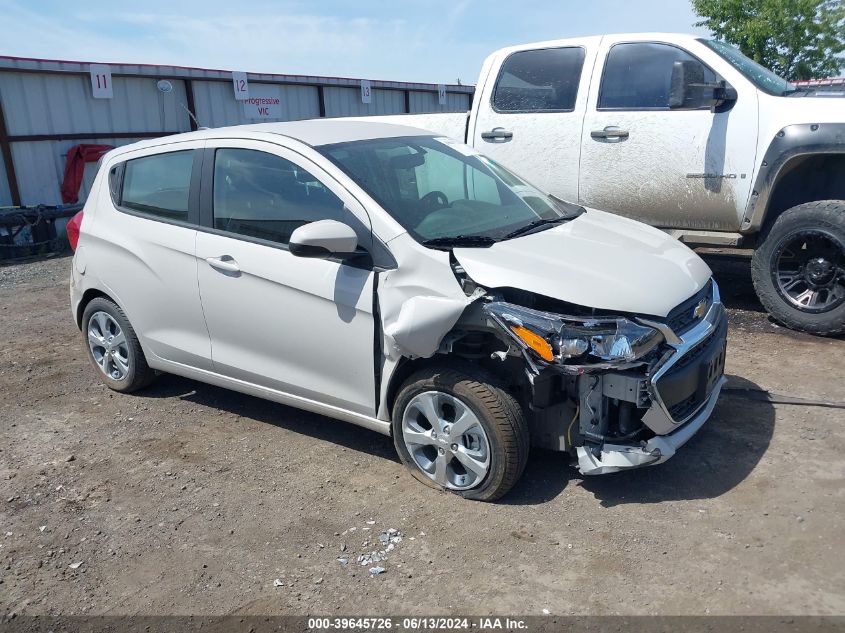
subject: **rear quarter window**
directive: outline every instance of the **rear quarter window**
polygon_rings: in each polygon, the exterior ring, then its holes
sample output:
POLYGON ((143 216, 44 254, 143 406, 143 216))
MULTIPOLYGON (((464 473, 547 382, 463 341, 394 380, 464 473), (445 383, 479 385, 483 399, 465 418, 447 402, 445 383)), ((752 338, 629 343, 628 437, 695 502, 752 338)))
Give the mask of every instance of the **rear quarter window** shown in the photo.
POLYGON ((165 219, 187 221, 189 213, 189 199, 194 150, 187 150, 160 154, 129 160, 122 166, 124 171, 120 204, 124 208, 165 219))
POLYGON ((575 105, 585 56, 584 49, 579 47, 566 47, 521 51, 513 53, 507 57, 503 63, 493 92, 492 103, 493 109, 499 112, 561 112, 572 111, 575 105))

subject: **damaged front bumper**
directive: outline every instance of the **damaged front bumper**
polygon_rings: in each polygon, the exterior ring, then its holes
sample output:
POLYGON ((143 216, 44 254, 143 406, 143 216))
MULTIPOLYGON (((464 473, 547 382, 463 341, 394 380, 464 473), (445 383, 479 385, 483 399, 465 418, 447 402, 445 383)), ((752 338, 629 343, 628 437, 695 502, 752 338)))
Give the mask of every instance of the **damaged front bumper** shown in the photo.
POLYGON ((667 435, 656 436, 638 446, 605 443, 601 446, 598 456, 591 450, 583 446, 577 447, 578 470, 584 475, 595 475, 606 474, 628 469, 659 464, 665 462, 674 455, 676 451, 694 436, 709 418, 712 413, 726 379, 722 376, 716 384, 703 409, 677 430, 667 435))
POLYGON ((712 300, 706 315, 693 327, 679 336, 665 324, 649 322, 661 331, 673 352, 665 357, 652 371, 648 383, 650 405, 642 417, 642 423, 656 434, 652 438, 635 443, 587 443, 576 448, 579 471, 585 475, 603 474, 665 462, 698 431, 711 416, 725 381, 724 372, 727 326, 727 317, 714 282, 712 300))

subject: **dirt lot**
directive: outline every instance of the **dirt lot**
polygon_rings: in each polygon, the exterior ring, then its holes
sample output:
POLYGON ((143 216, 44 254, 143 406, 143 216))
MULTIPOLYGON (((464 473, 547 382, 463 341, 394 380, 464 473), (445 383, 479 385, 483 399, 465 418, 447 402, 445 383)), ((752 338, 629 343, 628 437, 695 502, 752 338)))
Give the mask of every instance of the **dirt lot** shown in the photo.
POLYGON ((420 486, 397 462, 390 439, 350 425, 175 377, 164 377, 152 388, 134 397, 112 394, 96 380, 68 312, 66 280, 69 258, 0 269, 0 614, 461 614, 514 613, 669 614, 845 614, 845 410, 773 403, 735 389, 750 388, 809 399, 845 402, 845 342, 796 334, 772 325, 752 296, 746 263, 713 264, 731 312, 728 368, 731 391, 721 399, 713 419, 674 459, 660 467, 591 479, 582 478, 563 455, 533 451, 527 473, 514 492, 496 505, 469 502, 420 486), (389 527, 405 535, 383 564, 387 572, 374 578, 355 561, 389 527))

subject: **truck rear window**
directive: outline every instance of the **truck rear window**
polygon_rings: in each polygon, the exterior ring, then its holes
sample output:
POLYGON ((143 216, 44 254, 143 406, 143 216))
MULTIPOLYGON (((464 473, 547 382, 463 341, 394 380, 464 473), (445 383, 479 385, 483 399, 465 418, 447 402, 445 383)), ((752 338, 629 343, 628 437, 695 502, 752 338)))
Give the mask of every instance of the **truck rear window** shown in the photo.
POLYGON ((584 49, 579 47, 568 47, 521 51, 513 53, 507 57, 503 64, 493 92, 492 105, 497 112, 551 112, 570 111, 574 109, 585 56, 584 49))

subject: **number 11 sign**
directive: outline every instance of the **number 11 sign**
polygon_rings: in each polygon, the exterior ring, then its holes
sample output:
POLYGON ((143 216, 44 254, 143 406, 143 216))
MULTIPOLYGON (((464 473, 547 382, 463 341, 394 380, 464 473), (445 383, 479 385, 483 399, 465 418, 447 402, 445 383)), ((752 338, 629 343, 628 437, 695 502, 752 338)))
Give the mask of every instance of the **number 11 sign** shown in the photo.
POLYGON ((109 99, 113 98, 113 88, 112 83, 111 70, 108 65, 100 64, 91 64, 89 67, 92 89, 92 97, 99 99, 109 99))

